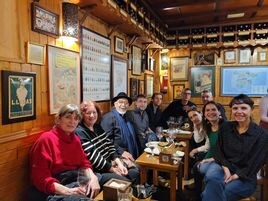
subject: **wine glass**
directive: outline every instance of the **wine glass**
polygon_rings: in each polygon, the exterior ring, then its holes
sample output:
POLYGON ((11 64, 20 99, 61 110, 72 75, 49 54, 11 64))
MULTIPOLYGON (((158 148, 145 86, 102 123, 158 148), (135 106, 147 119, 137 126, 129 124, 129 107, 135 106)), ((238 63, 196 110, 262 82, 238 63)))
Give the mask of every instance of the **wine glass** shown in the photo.
POLYGON ((159 140, 160 142, 163 136, 163 127, 159 126, 160 127, 156 127, 156 133, 159 140))
POLYGON ((172 142, 173 143, 176 136, 175 137, 176 130, 173 128, 169 128, 168 131, 168 136, 167 140, 168 142, 172 142))
POLYGON ((77 179, 78 185, 86 190, 87 190, 88 183, 90 182, 90 177, 87 171, 85 170, 87 169, 82 168, 78 170, 78 175, 77 179))
POLYGON ((149 135, 147 141, 147 147, 150 148, 151 152, 150 158, 152 158, 153 160, 154 156, 154 151, 153 153, 155 146, 155 144, 153 143, 155 140, 155 138, 151 135, 149 135))

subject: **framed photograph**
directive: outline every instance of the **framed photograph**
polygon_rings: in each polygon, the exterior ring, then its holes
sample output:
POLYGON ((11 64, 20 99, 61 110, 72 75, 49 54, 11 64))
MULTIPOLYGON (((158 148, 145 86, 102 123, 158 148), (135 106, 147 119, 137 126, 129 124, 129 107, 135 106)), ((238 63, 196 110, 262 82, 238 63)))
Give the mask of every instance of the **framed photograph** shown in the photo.
POLYGON ((37 32, 41 33, 55 37, 59 35, 59 15, 50 11, 47 10, 41 7, 37 4, 34 2, 30 5, 32 5, 32 20, 31 18, 32 26, 32 30, 37 32))
POLYGON ((170 81, 177 81, 184 80, 188 80, 188 61, 189 61, 188 57, 172 57, 174 58, 170 58, 170 81))
POLYGON ((214 50, 204 50, 200 51, 194 52, 193 59, 194 57, 194 65, 215 65, 215 54, 214 50))
POLYGON ((227 64, 231 64, 236 62, 236 54, 235 50, 225 50, 224 53, 224 63, 227 64))
POLYGON ((166 53, 161 53, 161 70, 168 70, 168 57, 166 53))
POLYGON ((153 93, 153 86, 154 80, 154 76, 150 74, 145 74, 145 95, 148 97, 152 97, 153 93))
POLYGON ((145 94, 144 81, 145 80, 139 80, 139 94, 145 94))
POLYGON ((203 90, 207 90, 212 92, 212 94, 215 94, 215 67, 207 67, 201 66, 203 67, 192 67, 191 70, 191 86, 192 96, 199 96, 200 98, 201 93, 203 90))
POLYGON ((61 107, 67 104, 72 103, 79 105, 80 103, 80 64, 79 53, 64 49, 52 46, 48 46, 48 66, 49 76, 48 74, 49 82, 49 94, 50 110, 50 114, 54 114, 58 112, 61 107))
POLYGON ((258 62, 267 62, 268 61, 267 52, 266 50, 261 50, 263 51, 259 51, 257 54, 257 58, 258 62))
POLYGON ((81 48, 82 60, 81 64, 82 74, 82 100, 106 101, 110 101, 111 97, 111 48, 110 39, 95 32, 88 29, 89 28, 81 27, 81 48))
POLYGON ((34 73, 15 72, 11 71, 2 70, 2 123, 3 125, 12 123, 19 122, 36 119, 36 74, 34 73))
POLYGON ((251 50, 249 49, 240 49, 239 52, 239 63, 242 64, 249 64, 250 62, 251 54, 251 50))
POLYGON ((112 56, 112 85, 111 83, 112 88, 112 92, 111 96, 114 97, 120 92, 125 92, 127 95, 127 83, 128 77, 127 60, 112 56))
POLYGON ((224 96, 234 96, 242 93, 246 94, 250 96, 257 96, 255 97, 263 96, 267 93, 268 79, 268 66, 236 66, 232 67, 221 67, 221 95, 224 96))
POLYGON ((138 79, 136 78, 130 78, 130 96, 132 99, 136 99, 135 98, 139 93, 139 86, 138 79))
POLYGON ((114 37, 115 45, 114 43, 115 51, 116 52, 122 54, 123 54, 124 50, 124 40, 121 38, 116 36, 114 37))
POLYGON ((44 65, 45 63, 45 57, 46 51, 45 53, 46 47, 47 46, 43 45, 29 42, 27 44, 27 63, 37 64, 40 65, 44 65))
POLYGON ((185 85, 183 84, 177 84, 173 85, 173 99, 180 99, 181 98, 181 94, 183 90, 185 87, 185 85))
POLYGON ((141 75, 142 71, 141 68, 141 48, 138 47, 133 45, 132 48, 132 74, 135 75, 141 75))

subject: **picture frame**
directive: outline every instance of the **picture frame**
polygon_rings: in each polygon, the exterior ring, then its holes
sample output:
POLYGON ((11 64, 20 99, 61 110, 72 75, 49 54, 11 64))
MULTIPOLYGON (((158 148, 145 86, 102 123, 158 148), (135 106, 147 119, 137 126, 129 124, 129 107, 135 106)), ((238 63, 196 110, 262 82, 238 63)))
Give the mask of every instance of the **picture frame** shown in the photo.
POLYGON ((46 47, 45 45, 29 42, 27 42, 27 63, 35 64, 40 65, 44 65, 45 63, 46 47))
POLYGON ((193 53, 194 63, 194 65, 215 65, 215 51, 213 50, 200 50, 202 51, 197 51, 193 53))
POLYGON ((47 49, 48 55, 48 64, 49 92, 50 114, 54 114, 58 112, 61 107, 67 104, 72 103, 79 105, 80 103, 80 60, 79 53, 65 49, 49 45, 47 49))
POLYGON ((191 67, 191 86, 192 96, 199 96, 200 98, 201 93, 203 90, 207 90, 212 92, 212 94, 215 94, 215 67, 213 66, 204 66, 200 67, 191 67))
POLYGON ((144 80, 139 80, 139 94, 145 94, 145 86, 144 88, 145 85, 144 80))
POLYGON ((130 78, 130 96, 132 99, 136 99, 135 98, 139 93, 139 86, 138 79, 136 78, 130 78))
POLYGON ((145 95, 148 97, 152 97, 153 93, 153 92, 154 76, 150 74, 145 74, 145 95))
POLYGON ((263 96, 267 94, 267 90, 268 82, 267 78, 268 76, 268 66, 230 66, 226 67, 221 67, 221 72, 220 95, 223 96, 235 96, 242 93, 250 96, 257 97, 263 96), (232 80, 231 82, 229 81, 232 80))
POLYGON ((176 84, 174 85, 173 86, 173 100, 180 99, 181 98, 181 94, 184 88, 185 88, 185 84, 176 84))
POLYGON ((187 57, 174 57, 170 58, 170 81, 177 81, 188 80, 188 68, 189 58, 187 57))
POLYGON ((82 83, 82 100, 107 101, 111 101, 111 43, 110 39, 85 27, 81 27, 81 51, 82 57, 81 55, 82 83))
POLYGON ((239 52, 239 64, 249 64, 250 62, 251 54, 251 50, 248 48, 244 49, 240 49, 239 52))
POLYGON ((258 52, 257 53, 257 61, 260 62, 267 62, 268 61, 267 50, 262 50, 258 52))
POLYGON ((124 50, 124 40, 121 38, 117 36, 114 36, 114 44, 115 52, 122 54, 123 54, 124 50))
POLYGON ((127 95, 127 87, 128 73, 127 60, 119 58, 115 56, 112 56, 112 85, 111 83, 112 88, 112 92, 111 96, 114 97, 120 92, 125 92, 127 95))
POLYGON ((59 36, 59 15, 48 10, 38 5, 37 3, 33 2, 32 1, 31 8, 32 13, 31 18, 32 30, 37 32, 55 37, 59 36))
POLYGON ((17 72, 13 71, 2 70, 2 123, 3 125, 36 119, 36 74, 34 73, 17 72))
POLYGON ((225 50, 224 53, 224 63, 227 64, 231 64, 236 62, 236 54, 235 50, 225 50))
POLYGON ((132 74, 135 75, 141 75, 142 72, 141 67, 141 48, 138 47, 134 45, 132 47, 132 74))

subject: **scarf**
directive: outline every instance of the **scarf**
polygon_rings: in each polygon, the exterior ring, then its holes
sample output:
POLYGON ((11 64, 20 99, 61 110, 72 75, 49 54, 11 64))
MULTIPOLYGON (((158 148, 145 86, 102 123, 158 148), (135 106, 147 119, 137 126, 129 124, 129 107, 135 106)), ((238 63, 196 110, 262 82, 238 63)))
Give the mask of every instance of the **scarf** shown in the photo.
POLYGON ((138 154, 138 147, 137 145, 135 133, 133 128, 130 122, 129 121, 125 121, 125 119, 117 112, 115 108, 113 109, 112 110, 113 115, 114 113, 115 118, 117 121, 121 129, 120 128, 121 133, 121 137, 123 142, 127 148, 129 153, 131 153, 134 158, 137 158, 138 154))

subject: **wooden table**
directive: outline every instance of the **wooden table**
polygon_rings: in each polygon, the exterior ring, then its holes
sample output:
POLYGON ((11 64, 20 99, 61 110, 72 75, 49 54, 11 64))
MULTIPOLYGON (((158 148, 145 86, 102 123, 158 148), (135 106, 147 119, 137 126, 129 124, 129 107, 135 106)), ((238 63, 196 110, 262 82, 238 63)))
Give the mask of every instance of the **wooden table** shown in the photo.
POLYGON ((189 162, 189 158, 190 146, 190 142, 189 144, 191 137, 192 139, 192 134, 176 134, 176 140, 179 141, 184 141, 186 143, 186 147, 184 149, 185 154, 184 159, 184 179, 188 179, 189 162))
POLYGON ((158 185, 158 171, 162 172, 166 172, 170 174, 170 201, 172 201, 176 200, 176 196, 177 180, 178 178, 178 188, 181 189, 182 187, 182 180, 180 168, 180 164, 176 165, 172 165, 161 163, 159 163, 159 157, 157 156, 152 157, 154 158, 149 158, 147 153, 145 151, 137 160, 136 158, 136 162, 141 168, 140 176, 141 182, 140 180, 141 184, 144 184, 147 180, 147 170, 152 168, 153 172, 153 181, 154 185, 158 185))

